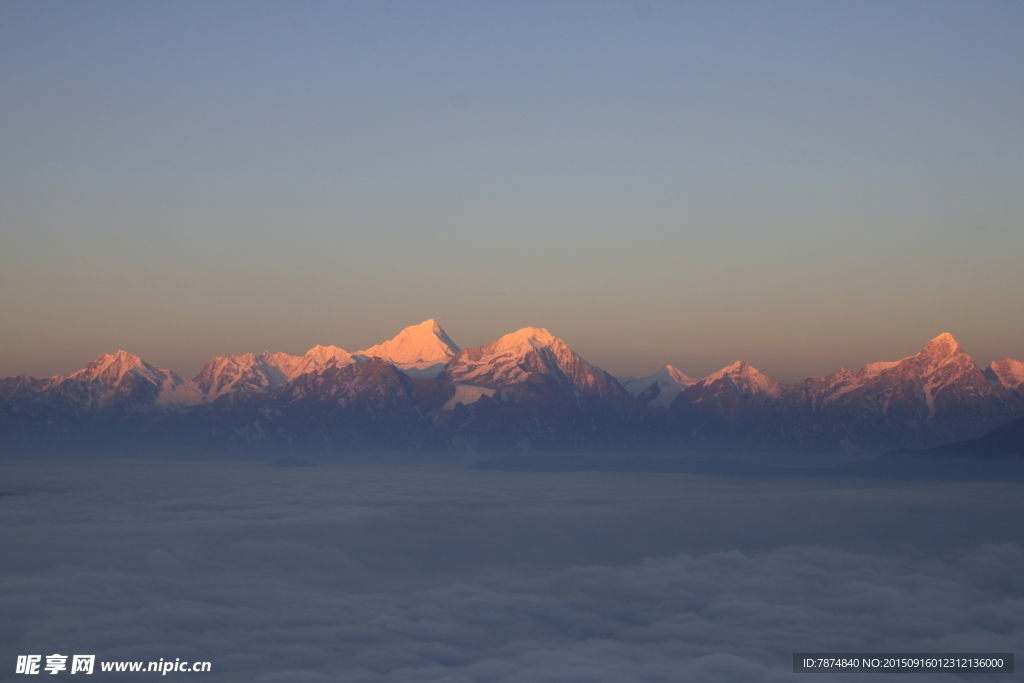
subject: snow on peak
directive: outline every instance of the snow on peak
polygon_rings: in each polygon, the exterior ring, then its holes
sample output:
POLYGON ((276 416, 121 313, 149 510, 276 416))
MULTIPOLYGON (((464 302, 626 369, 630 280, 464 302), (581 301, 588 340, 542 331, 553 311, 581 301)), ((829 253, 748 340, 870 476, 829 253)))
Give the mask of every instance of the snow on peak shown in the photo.
POLYGON ((1007 358, 1000 361, 993 361, 989 367, 989 375, 995 377, 1006 389, 1018 389, 1024 387, 1024 362, 1007 358))
POLYGON ((171 371, 153 366, 138 357, 120 349, 114 354, 101 354, 85 368, 65 378, 50 378, 50 386, 67 381, 103 384, 107 391, 133 393, 136 389, 149 385, 155 387, 156 393, 154 400, 156 404, 175 404, 186 405, 198 402, 199 394, 194 384, 187 382, 171 371))
POLYGON ((963 353, 962 349, 951 333, 943 333, 928 343, 923 351, 926 355, 945 357, 963 353))
POLYGON ((87 382, 99 382, 113 385, 130 372, 134 374, 144 376, 156 382, 156 376, 160 371, 156 368, 147 364, 139 357, 119 349, 115 354, 102 354, 95 359, 84 369, 72 374, 70 378, 87 382))
POLYGON ((709 383, 728 376, 742 375, 746 371, 752 369, 759 374, 757 370, 751 367, 744 361, 737 361, 706 377, 702 381, 709 383))
POLYGON ((887 371, 916 364, 919 370, 921 361, 925 361, 926 368, 934 361, 938 361, 940 365, 950 358, 962 356, 967 357, 951 333, 943 333, 929 342, 918 354, 895 361, 883 361, 870 363, 857 371, 846 371, 846 374, 855 380, 840 393, 845 393, 868 382, 878 378, 887 371))
POLYGON ((544 328, 527 327, 505 335, 489 345, 492 353, 496 353, 521 348, 543 348, 559 344, 564 346, 564 343, 544 328))
POLYGON ((338 347, 317 345, 301 356, 295 356, 282 352, 267 352, 257 355, 251 353, 218 357, 210 360, 193 380, 203 393, 206 401, 211 401, 222 395, 238 391, 247 392, 273 390, 302 375, 313 372, 318 372, 331 365, 344 366, 355 362, 351 354, 338 347))
POLYGON ((672 401, 683 389, 697 382, 672 365, 667 365, 651 375, 640 378, 623 377, 617 379, 624 389, 633 396, 639 399, 649 406, 662 406, 667 407, 672 401))
POLYGON ((142 367, 144 364, 140 357, 123 350, 119 350, 113 354, 102 354, 95 359, 90 365, 95 365, 124 367, 128 368, 133 367, 142 367))
POLYGON ((339 365, 346 365, 354 362, 351 355, 342 348, 331 345, 326 346, 320 345, 316 345, 308 351, 303 357, 304 361, 303 365, 321 367, 333 362, 339 365))
POLYGON ((703 379, 698 383, 707 386, 718 380, 727 379, 740 391, 744 393, 763 394, 776 398, 782 394, 782 385, 769 378, 752 366, 743 361, 738 361, 703 379))
POLYGON ((392 339, 354 354, 365 358, 376 357, 397 364, 445 363, 460 350, 435 320, 431 319, 414 326, 407 327, 392 339))
POLYGON ((340 348, 332 345, 317 345, 312 348, 302 357, 296 357, 295 362, 281 368, 289 381, 301 375, 322 370, 330 365, 341 366, 349 365, 355 362, 351 354, 340 348))
POLYGON ((211 401, 223 394, 231 393, 240 388, 267 390, 275 388, 286 382, 295 374, 303 358, 281 352, 275 353, 264 352, 258 356, 252 353, 219 357, 210 360, 193 380, 205 396, 205 400, 211 401))
POLYGON ((316 345, 309 350, 305 355, 306 358, 316 359, 325 362, 340 357, 348 356, 349 354, 339 347, 331 345, 316 345))
POLYGON ((903 361, 879 361, 867 365, 859 372, 866 377, 872 378, 878 376, 884 371, 899 365, 903 361))
POLYGON ((528 327, 503 336, 497 340, 483 346, 463 350, 448 363, 447 370, 448 376, 451 381, 494 388, 523 382, 533 373, 558 373, 582 390, 597 390, 603 372, 578 356, 562 341, 543 328, 528 327))
POLYGON ((655 375, 667 377, 680 384, 687 386, 694 384, 698 381, 690 377, 672 365, 667 365, 655 375))

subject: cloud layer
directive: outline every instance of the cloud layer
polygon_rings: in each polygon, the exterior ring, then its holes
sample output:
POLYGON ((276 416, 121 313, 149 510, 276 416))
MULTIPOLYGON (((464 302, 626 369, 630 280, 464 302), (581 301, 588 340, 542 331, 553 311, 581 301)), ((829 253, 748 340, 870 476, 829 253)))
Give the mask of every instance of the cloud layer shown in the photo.
POLYGON ((95 654, 101 660, 210 660, 214 670, 203 681, 436 681, 465 682, 790 680, 793 651, 1021 651, 1024 644, 1024 573, 1018 485, 911 485, 797 482, 738 482, 678 475, 591 473, 544 475, 468 471, 448 466, 339 465, 286 471, 249 463, 106 463, 5 463, 1 497, 0 678, 12 677, 16 654, 95 654))

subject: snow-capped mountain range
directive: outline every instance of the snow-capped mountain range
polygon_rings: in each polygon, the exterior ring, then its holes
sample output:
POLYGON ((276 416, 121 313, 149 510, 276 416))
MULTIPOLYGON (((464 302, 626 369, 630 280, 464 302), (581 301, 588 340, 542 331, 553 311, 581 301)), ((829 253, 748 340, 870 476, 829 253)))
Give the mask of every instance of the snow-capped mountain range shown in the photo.
POLYGON ((392 339, 352 354, 336 346, 315 346, 302 356, 268 352, 212 358, 192 380, 156 367, 125 351, 102 355, 75 374, 38 379, 22 375, 0 380, 0 449, 15 450, 40 446, 151 442, 205 444, 211 447, 328 449, 412 448, 498 450, 627 448, 673 450, 728 448, 842 451, 870 454, 900 447, 927 447, 977 437, 1024 414, 1024 363, 1006 358, 981 371, 950 334, 941 334, 914 356, 787 384, 776 382, 741 360, 698 381, 670 365, 644 378, 614 377, 586 361, 544 328, 524 328, 481 347, 461 349, 433 319, 405 329, 392 339))

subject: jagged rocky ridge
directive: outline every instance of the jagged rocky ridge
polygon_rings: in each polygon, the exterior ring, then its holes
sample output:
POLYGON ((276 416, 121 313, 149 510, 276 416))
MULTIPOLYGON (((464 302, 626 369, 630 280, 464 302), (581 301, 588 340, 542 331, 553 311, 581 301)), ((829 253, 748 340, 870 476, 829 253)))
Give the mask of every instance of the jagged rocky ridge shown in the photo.
POLYGON ((941 334, 916 355, 787 385, 776 382, 742 361, 696 381, 670 365, 645 378, 616 378, 583 360, 561 340, 542 328, 525 328, 478 348, 460 349, 434 320, 428 320, 381 344, 351 354, 335 346, 316 346, 303 356, 269 353, 214 358, 190 381, 123 351, 101 356, 73 376, 39 379, 23 376, 0 380, 0 451, 104 448, 287 449, 301 451, 425 450, 507 452, 627 450, 683 453, 720 450, 843 452, 869 455, 899 448, 926 448, 977 437, 1024 415, 1024 363, 1007 359, 981 371, 950 334, 941 334))

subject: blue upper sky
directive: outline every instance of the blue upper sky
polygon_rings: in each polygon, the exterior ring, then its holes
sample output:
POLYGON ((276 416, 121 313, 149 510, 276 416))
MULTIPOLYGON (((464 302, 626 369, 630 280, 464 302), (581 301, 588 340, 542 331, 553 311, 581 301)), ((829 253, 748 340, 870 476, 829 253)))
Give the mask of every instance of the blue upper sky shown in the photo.
POLYGON ((669 362, 698 377, 742 357, 781 381, 908 355, 947 330, 980 362, 1024 355, 1024 3, 1016 2, 502 2, 181 2, 5 2, 0 8, 0 375, 68 373, 102 352, 123 348, 188 375, 213 355, 267 350, 302 352, 318 342, 362 349, 426 318, 436 318, 462 346, 478 345, 525 325, 547 327, 590 360, 617 374, 646 374, 669 362))

